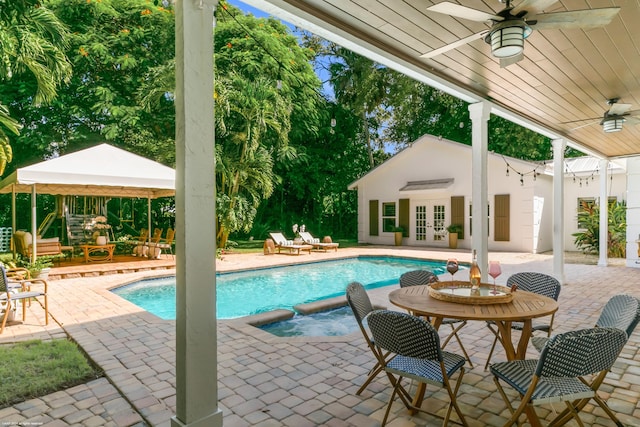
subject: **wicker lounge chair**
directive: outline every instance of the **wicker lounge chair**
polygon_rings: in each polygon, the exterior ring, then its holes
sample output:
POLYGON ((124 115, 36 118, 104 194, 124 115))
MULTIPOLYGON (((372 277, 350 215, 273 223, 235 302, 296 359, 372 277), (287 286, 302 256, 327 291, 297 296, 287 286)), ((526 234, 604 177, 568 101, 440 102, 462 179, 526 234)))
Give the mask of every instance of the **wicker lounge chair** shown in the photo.
POLYGON ((296 244, 291 240, 287 240, 285 236, 280 232, 270 232, 269 234, 271 238, 274 242, 275 246, 278 250, 279 254, 283 248, 289 250, 290 253, 296 253, 296 255, 299 255, 301 250, 304 251, 310 252, 313 247, 312 245, 302 244, 296 244))
POLYGON ((324 250, 325 252, 329 249, 334 249, 336 252, 340 243, 326 242, 320 242, 319 238, 315 238, 308 232, 303 232, 299 232, 300 236, 305 243, 313 246, 313 248, 324 250))

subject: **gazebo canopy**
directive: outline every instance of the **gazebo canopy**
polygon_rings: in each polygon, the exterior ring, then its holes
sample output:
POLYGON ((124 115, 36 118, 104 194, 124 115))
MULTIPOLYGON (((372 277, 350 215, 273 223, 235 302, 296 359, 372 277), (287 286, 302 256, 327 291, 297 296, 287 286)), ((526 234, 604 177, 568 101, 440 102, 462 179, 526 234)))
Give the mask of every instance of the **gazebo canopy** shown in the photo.
POLYGON ((70 195, 155 198, 175 195, 175 170, 156 162, 104 143, 99 145, 36 164, 18 169, 0 182, 0 193, 10 193, 15 189, 15 193, 30 193, 35 183, 37 194, 70 195))

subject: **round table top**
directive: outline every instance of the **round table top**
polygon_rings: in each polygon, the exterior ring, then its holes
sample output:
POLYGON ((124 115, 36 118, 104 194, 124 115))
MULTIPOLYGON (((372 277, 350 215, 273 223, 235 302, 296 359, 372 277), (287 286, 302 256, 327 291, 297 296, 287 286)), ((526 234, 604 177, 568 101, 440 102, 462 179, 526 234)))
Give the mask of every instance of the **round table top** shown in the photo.
POLYGON ((389 293, 389 301, 398 307, 408 310, 416 315, 467 320, 521 321, 549 315, 555 313, 558 309, 558 303, 551 298, 537 294, 519 290, 515 292, 512 302, 493 304, 467 304, 440 300, 430 297, 428 284, 420 286, 414 286, 397 289, 389 293))

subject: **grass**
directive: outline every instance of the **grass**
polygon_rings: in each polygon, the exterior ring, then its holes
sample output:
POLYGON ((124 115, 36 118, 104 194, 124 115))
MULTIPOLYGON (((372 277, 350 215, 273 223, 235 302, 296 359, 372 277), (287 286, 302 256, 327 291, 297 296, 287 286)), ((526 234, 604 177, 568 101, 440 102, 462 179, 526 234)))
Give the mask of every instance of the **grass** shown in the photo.
POLYGON ((93 367, 75 343, 67 340, 43 341, 35 340, 11 345, 0 346, 0 408, 8 407, 18 402, 44 395, 76 385, 84 383, 88 380, 101 376, 101 372, 93 367))

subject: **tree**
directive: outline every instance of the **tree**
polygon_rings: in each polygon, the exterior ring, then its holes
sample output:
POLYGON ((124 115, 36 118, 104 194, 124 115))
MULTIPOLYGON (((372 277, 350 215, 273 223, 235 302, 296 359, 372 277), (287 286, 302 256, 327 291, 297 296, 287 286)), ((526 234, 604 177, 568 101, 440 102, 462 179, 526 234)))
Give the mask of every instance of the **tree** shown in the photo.
MULTIPOLYGON (((56 96, 59 84, 66 81, 71 73, 71 68, 64 51, 68 34, 66 27, 58 20, 54 14, 37 0, 0 0, 0 63, 0 81, 5 82, 1 88, 19 89, 24 94, 25 102, 37 106, 51 102, 56 96)), ((7 107, 14 99, 4 96, 4 89, 0 94, 0 174, 2 174, 7 164, 13 157, 9 134, 17 137, 22 126, 19 121, 11 116, 7 107)))
POLYGON ((73 66, 73 75, 64 86, 58 88, 57 98, 47 106, 33 105, 30 101, 30 80, 21 78, 18 84, 10 88, 0 87, 0 99, 9 99, 12 112, 24 127, 14 154, 24 164, 47 156, 75 150, 106 140, 148 156, 167 164, 173 164, 175 150, 173 141, 175 132, 173 103, 169 96, 148 110, 141 100, 141 89, 151 76, 147 73, 154 67, 168 62, 174 58, 174 17, 171 9, 158 6, 147 0, 49 0, 44 3, 69 29, 66 52, 73 66))

